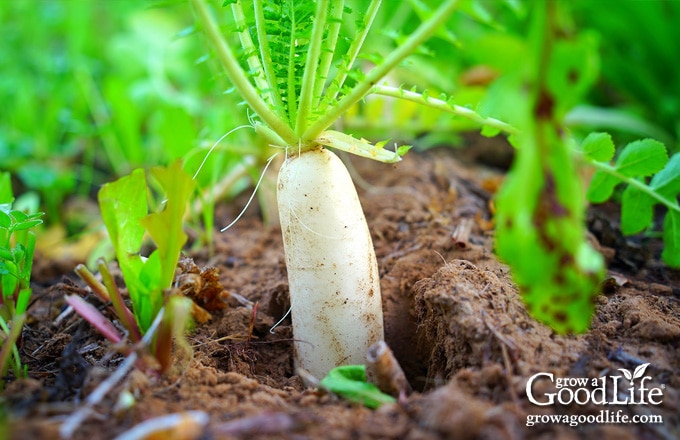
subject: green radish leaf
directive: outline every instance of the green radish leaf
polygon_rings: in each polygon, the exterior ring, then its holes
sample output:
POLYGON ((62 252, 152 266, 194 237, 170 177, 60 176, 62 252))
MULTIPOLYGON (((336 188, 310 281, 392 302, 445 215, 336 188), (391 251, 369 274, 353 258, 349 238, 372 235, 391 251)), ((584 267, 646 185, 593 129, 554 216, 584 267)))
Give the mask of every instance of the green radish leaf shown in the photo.
POLYGON ((597 79, 599 74, 599 60, 597 44, 597 39, 593 33, 583 32, 574 38, 556 41, 554 45, 549 68, 547 73, 548 88, 555 101, 555 113, 558 118, 563 117, 569 110, 582 101, 586 94, 597 79))
POLYGON ((148 213, 146 181, 143 169, 137 169, 130 174, 110 183, 104 184, 98 194, 98 197, 102 218, 112 242, 122 271, 127 270, 122 266, 127 266, 127 262, 131 259, 131 255, 135 255, 139 253, 144 235, 144 228, 139 221, 148 213))
POLYGON ((615 151, 615 146, 611 136, 607 133, 598 133, 594 132, 589 134, 583 142, 582 144, 582 148, 587 157, 593 160, 605 162, 609 161, 614 157, 615 151))
MULTIPOLYGON (((344 151, 352 154, 382 162, 388 163, 392 163, 400 161, 401 157, 399 149, 392 151, 383 148, 387 141, 380 142, 374 145, 364 139, 357 139, 344 133, 331 130, 328 130, 321 133, 315 141, 319 144, 344 151)), ((406 153, 402 149, 401 152, 406 153)))
POLYGON ((632 186, 628 186, 623 193, 621 204, 621 229, 624 234, 629 235, 640 232, 650 225, 653 219, 653 209, 654 201, 651 197, 640 190, 632 186))
POLYGON ((160 280, 161 288, 169 288, 174 278, 176 267, 182 247, 186 244, 187 236, 183 230, 183 219, 187 204, 194 189, 194 180, 182 169, 181 161, 176 161, 167 168, 157 166, 150 171, 158 182, 165 193, 167 201, 162 212, 151 214, 141 220, 142 227, 144 226, 155 243, 159 253, 162 269, 160 280))
POLYGON ((350 401, 360 403, 369 408, 376 408, 385 403, 394 403, 396 399, 382 392, 373 384, 367 382, 366 375, 366 367, 363 365, 349 365, 333 368, 321 382, 321 386, 326 389, 350 401))
POLYGON ((146 316, 142 320, 139 310, 148 309, 149 295, 149 289, 140 280, 140 273, 145 265, 139 253, 141 248, 145 232, 140 220, 148 214, 146 178, 143 169, 136 169, 130 174, 110 183, 103 185, 98 194, 99 205, 103 221, 113 245, 123 277, 128 288, 129 294, 133 304, 133 311, 142 331, 146 331, 151 322, 146 316))
POLYGON ((662 143, 652 139, 646 139, 632 142, 623 149, 616 162, 616 170, 622 174, 629 177, 644 176, 648 176, 658 172, 663 169, 668 160, 666 149, 662 143))

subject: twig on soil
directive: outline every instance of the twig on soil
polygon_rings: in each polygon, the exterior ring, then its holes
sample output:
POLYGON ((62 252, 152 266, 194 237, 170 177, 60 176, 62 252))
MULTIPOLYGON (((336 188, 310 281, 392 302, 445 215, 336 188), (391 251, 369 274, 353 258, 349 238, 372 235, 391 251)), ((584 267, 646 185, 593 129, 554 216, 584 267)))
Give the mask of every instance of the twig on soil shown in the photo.
POLYGON ((238 419, 220 424, 215 427, 214 433, 222 435, 239 436, 262 435, 273 434, 280 435, 286 432, 293 432, 301 429, 315 421, 311 414, 301 413, 266 412, 254 416, 238 419))
POLYGON ((473 224, 473 220, 469 218, 462 218, 458 224, 455 228, 452 234, 452 238, 456 247, 461 249, 467 247, 469 238, 473 224))
POLYGON ((400 365, 389 346, 383 341, 378 341, 369 348, 366 357, 367 361, 366 370, 368 380, 376 385, 382 391, 395 397, 400 396, 406 396, 413 391, 400 365))
MULTIPOLYGON (((97 387, 87 398, 84 405, 70 415, 60 427, 59 431, 62 438, 71 438, 76 429, 91 415, 94 413, 94 408, 118 382, 122 380, 134 366, 139 356, 136 351, 132 351, 119 366, 117 370, 97 387)), ((141 341, 143 345, 149 345, 162 319, 164 312, 164 308, 161 308, 155 319, 144 336, 141 341)))
POLYGON ((204 430, 209 421, 209 415, 202 411, 187 411, 187 412, 171 414, 153 418, 140 423, 129 430, 116 437, 114 440, 141 440, 153 438, 159 438, 182 439, 189 440, 201 438, 204 430))

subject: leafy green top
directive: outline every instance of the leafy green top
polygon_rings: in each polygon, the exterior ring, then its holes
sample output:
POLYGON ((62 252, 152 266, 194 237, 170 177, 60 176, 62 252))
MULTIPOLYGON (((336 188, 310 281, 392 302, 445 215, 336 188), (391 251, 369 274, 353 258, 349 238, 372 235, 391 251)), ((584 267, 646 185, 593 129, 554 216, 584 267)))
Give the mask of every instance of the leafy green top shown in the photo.
MULTIPOLYGON (((365 97, 384 76, 428 39, 458 6, 459 0, 444 0, 437 10, 423 12, 426 20, 393 51, 384 58, 375 60, 377 65, 364 74, 355 65, 382 0, 371 0, 364 15, 346 8, 343 0, 319 0, 315 2, 298 2, 294 0, 252 0, 252 9, 244 10, 241 1, 227 0, 223 5, 230 7, 233 18, 234 28, 240 43, 240 52, 230 40, 225 39, 209 10, 205 0, 192 0, 199 19, 232 82, 246 102, 257 114, 262 122, 255 128, 273 144, 283 146, 295 146, 301 150, 316 148, 319 136, 347 110, 365 97), (343 25, 348 15, 354 13, 356 17, 354 29, 343 25), (242 52, 241 62, 235 55, 242 52)), ((394 155, 366 155, 377 160, 398 160, 400 154, 406 153, 403 148, 394 155)))

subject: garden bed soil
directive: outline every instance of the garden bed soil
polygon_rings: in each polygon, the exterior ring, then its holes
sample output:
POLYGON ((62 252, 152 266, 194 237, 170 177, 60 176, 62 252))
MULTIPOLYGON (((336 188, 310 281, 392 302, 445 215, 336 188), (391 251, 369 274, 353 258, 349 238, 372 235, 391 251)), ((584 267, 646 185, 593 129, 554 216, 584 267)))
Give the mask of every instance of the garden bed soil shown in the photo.
MULTIPOLYGON (((229 296, 225 310, 212 310, 213 320, 195 327, 188 339, 193 348, 193 358, 178 356, 171 374, 157 379, 134 371, 105 397, 74 433, 74 439, 113 438, 149 418, 191 410, 204 411, 210 422, 200 429, 185 419, 181 430, 163 433, 156 438, 426 439, 455 438, 519 439, 525 438, 680 439, 680 274, 658 262, 659 244, 653 240, 643 244, 619 236, 616 206, 597 207, 589 215, 593 241, 606 256, 610 270, 588 334, 560 337, 529 317, 506 266, 493 256, 492 196, 504 172, 478 165, 479 159, 447 148, 410 154, 396 166, 353 159, 361 197, 379 260, 387 339, 415 391, 398 402, 373 411, 306 386, 293 368, 290 318, 269 332, 289 307, 289 299, 280 230, 275 226, 264 226, 255 207, 228 232, 216 234, 214 257, 205 250, 191 252, 196 272, 213 266, 224 289, 258 303, 256 311, 229 296), (532 405, 527 396, 527 381, 536 373, 551 373, 556 377, 598 378, 620 375, 648 362, 646 386, 663 390, 660 405, 532 405), (604 409, 629 416, 661 415, 663 424, 586 423, 573 427, 563 423, 539 423, 527 427, 527 416, 539 414, 596 416, 604 409), (130 410, 116 405, 125 390, 136 399, 130 410)), ((91 391, 121 363, 122 357, 76 315, 59 319, 66 293, 86 293, 70 269, 59 278, 45 277, 56 271, 37 261, 35 298, 20 348, 30 378, 9 381, 2 395, 9 406, 9 439, 57 438, 64 419, 80 407, 91 391)), ((241 200, 221 209, 220 219, 227 223, 245 203, 241 200)), ((536 395, 557 391, 545 377, 531 387, 536 395)))

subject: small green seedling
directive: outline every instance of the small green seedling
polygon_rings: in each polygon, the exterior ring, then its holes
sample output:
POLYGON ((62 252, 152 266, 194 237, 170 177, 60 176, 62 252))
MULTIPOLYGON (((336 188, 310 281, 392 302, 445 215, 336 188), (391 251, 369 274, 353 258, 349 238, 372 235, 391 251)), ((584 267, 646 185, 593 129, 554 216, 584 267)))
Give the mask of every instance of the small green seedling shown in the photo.
POLYGON ((2 342, 2 348, 0 352, 0 377, 4 377, 7 368, 10 362, 10 357, 14 359, 13 367, 15 376, 19 377, 22 373, 21 363, 16 345, 19 338, 32 292, 30 285, 31 273, 36 242, 36 237, 32 229, 42 223, 42 213, 27 214, 21 211, 12 209, 14 200, 9 173, 0 173, 0 338, 2 342))
POLYGON ((377 408, 383 404, 396 402, 395 398, 379 390, 377 386, 371 383, 367 382, 366 369, 365 365, 347 365, 334 368, 321 380, 320 385, 323 388, 333 393, 350 401, 358 403, 372 409, 377 408))
POLYGON ((680 194, 680 153, 676 153, 669 159, 665 145, 653 139, 644 139, 629 143, 619 153, 614 164, 610 164, 615 152, 615 147, 611 137, 606 133, 592 133, 582 143, 581 150, 586 160, 597 169, 586 194, 589 201, 593 203, 601 203, 611 198, 616 187, 621 184, 626 184, 621 201, 621 231, 627 235, 636 234, 648 228, 653 222, 654 206, 659 204, 667 208, 663 224, 663 236, 664 246, 662 258, 666 264, 676 268, 680 267, 680 206, 677 199, 680 194), (650 181, 645 180, 651 176, 650 181))
MULTIPOLYGON (((127 330, 130 341, 138 343, 164 305, 165 313, 153 345, 154 355, 160 364, 160 371, 165 371, 170 365, 170 352, 173 337, 182 335, 190 316, 191 300, 171 294, 167 295, 173 281, 181 250, 187 239, 182 227, 184 212, 194 187, 191 177, 185 174, 179 161, 168 167, 154 167, 150 172, 165 196, 160 210, 149 214, 147 181, 143 170, 139 169, 124 177, 103 186, 99 193, 99 201, 104 223, 110 236, 132 304, 132 312, 128 309, 118 288, 105 262, 101 259, 97 264, 102 278, 102 283, 83 265, 77 267, 76 272, 103 303, 110 304, 119 321, 127 330), (146 232, 157 246, 146 259, 140 253, 146 232)), ((66 298, 76 310, 105 336, 115 344, 124 338, 103 315, 79 297, 71 296, 66 298)))

